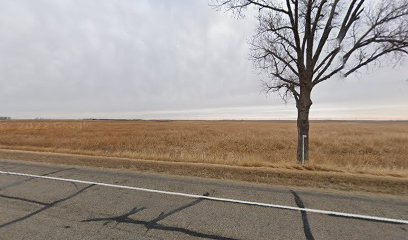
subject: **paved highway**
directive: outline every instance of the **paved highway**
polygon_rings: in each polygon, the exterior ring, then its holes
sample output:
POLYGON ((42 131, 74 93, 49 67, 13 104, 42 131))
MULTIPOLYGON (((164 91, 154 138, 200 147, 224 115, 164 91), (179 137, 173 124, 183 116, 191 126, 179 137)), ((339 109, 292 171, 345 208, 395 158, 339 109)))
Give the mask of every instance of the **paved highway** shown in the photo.
MULTIPOLYGON (((366 220, 305 212, 198 199, 96 185, 61 181, 5 174, 0 174, 0 239, 371 239, 408 239, 408 225, 366 220)), ((408 198, 350 193, 329 193, 316 190, 273 186, 225 181, 111 170, 107 170, 0 160, 0 171, 23 173, 153 189, 168 191, 283 205, 300 208, 308 208, 385 217, 404 220, 408 220, 408 198)))

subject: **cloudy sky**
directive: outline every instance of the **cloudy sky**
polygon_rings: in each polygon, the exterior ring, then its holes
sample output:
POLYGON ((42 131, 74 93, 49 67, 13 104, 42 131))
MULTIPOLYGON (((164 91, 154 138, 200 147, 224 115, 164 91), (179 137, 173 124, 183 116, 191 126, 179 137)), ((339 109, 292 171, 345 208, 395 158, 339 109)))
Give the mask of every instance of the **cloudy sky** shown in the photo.
MULTIPOLYGON (((217 11, 208 6, 209 0, 5 0, 0 0, 0 115, 16 118, 89 118, 94 117, 109 118, 180 119, 292 119, 297 116, 293 102, 283 103, 278 96, 267 96, 261 90, 260 76, 249 60, 248 44, 256 23, 250 15, 244 19, 236 19, 228 13, 217 11)), ((346 79, 334 78, 318 86, 313 93, 312 119, 408 119, 408 60, 397 67, 389 66, 369 69, 346 79)))

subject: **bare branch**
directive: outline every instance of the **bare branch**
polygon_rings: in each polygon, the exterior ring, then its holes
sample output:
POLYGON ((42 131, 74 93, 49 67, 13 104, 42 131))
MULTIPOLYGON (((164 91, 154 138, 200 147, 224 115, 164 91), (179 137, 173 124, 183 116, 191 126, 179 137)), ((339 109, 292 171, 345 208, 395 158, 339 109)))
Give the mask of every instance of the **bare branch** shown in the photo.
POLYGON ((297 101, 301 101, 304 94, 309 95, 314 86, 339 74, 347 76, 372 63, 392 54, 398 58, 408 54, 408 0, 381 1, 377 2, 362 0, 217 0, 217 6, 234 12, 240 15, 246 8, 251 7, 257 8, 258 27, 251 46, 251 55, 256 67, 263 71, 267 72, 270 79, 266 85, 267 92, 277 91, 284 96, 293 95, 297 101))

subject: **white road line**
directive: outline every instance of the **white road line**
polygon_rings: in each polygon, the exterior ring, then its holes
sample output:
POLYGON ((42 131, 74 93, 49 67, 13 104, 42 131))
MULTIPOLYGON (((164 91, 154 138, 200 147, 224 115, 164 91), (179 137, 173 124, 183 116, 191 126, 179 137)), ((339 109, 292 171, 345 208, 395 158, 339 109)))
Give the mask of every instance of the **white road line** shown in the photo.
POLYGON ((60 181, 93 185, 96 185, 124 189, 140 191, 162 194, 185 197, 190 198, 203 199, 222 202, 242 204, 256 206, 275 208, 288 210, 308 212, 334 216, 345 217, 367 220, 371 220, 385 222, 403 224, 408 224, 408 220, 387 218, 374 216, 356 214, 339 212, 322 210, 317 209, 303 208, 281 205, 248 201, 225 198, 222 198, 191 194, 176 192, 158 190, 145 188, 136 187, 120 185, 88 181, 71 179, 55 177, 48 176, 44 176, 22 173, 14 172, 0 171, 0 174, 4 174, 11 175, 28 177, 60 181))

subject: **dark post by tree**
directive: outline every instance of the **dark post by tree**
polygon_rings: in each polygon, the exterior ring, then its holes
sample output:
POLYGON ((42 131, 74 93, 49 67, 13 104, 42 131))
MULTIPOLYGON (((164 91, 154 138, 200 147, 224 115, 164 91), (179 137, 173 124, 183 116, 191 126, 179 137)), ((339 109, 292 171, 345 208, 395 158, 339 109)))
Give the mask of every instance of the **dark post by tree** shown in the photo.
POLYGON ((268 78, 264 81, 265 91, 270 92, 278 92, 285 101, 292 96, 295 100, 298 114, 297 119, 298 138, 297 157, 298 162, 309 161, 309 114, 312 103, 311 93, 314 87, 320 83, 329 79, 336 75, 346 77, 365 66, 378 63, 380 59, 391 55, 393 60, 398 61, 408 53, 408 0, 291 0, 217 0, 213 6, 230 11, 238 16, 243 17, 247 8, 252 7, 256 10, 258 23, 256 32, 253 37, 251 45, 251 56, 256 65, 268 74, 268 78))

